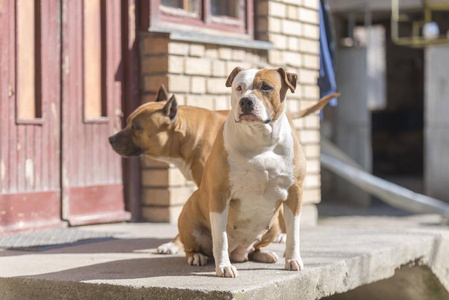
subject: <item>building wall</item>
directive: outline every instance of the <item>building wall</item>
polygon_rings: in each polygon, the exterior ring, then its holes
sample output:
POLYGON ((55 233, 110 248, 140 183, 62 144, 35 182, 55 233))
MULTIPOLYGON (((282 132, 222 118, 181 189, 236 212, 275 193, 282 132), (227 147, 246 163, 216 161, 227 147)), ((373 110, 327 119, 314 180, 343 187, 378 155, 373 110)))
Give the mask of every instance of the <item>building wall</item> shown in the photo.
MULTIPOLYGON (((270 50, 246 48, 245 46, 227 46, 211 43, 200 43, 176 40, 167 33, 154 33, 146 32, 141 34, 141 75, 143 95, 142 102, 153 101, 160 84, 164 84, 170 93, 174 93, 180 105, 192 105, 214 110, 223 109, 230 109, 229 100, 230 89, 225 86, 225 80, 236 65, 244 68, 283 67, 289 71, 298 73, 299 77, 298 87, 295 94, 288 93, 287 102, 289 111, 297 111, 313 104, 319 99, 319 90, 316 84, 318 75, 319 59, 318 0, 271 0, 254 2, 256 39, 271 42, 275 47, 270 50)), ((155 222, 176 222, 183 204, 196 188, 193 182, 187 182, 179 170, 166 164, 142 158, 143 219, 155 222)), ((307 159, 307 175, 305 181, 305 204, 303 218, 306 224, 314 224, 316 220, 316 209, 314 205, 320 201, 319 123, 318 114, 295 121, 307 159)))

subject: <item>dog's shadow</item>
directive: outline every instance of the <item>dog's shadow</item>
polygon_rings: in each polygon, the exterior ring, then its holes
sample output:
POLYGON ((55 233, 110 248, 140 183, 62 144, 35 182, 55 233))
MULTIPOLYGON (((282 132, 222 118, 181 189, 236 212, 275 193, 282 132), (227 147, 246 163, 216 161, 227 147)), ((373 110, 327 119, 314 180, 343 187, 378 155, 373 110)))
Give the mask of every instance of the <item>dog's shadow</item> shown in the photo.
POLYGON ((80 266, 69 268, 54 272, 50 272, 33 275, 19 276, 23 278, 64 281, 95 281, 145 278, 175 276, 209 276, 214 274, 214 264, 210 260, 206 266, 188 266, 183 253, 175 255, 170 255, 156 254, 155 248, 161 244, 170 241, 163 239, 151 239, 144 238, 140 239, 115 239, 92 243, 60 248, 37 252, 34 253, 45 255, 56 254, 56 259, 55 264, 64 265, 64 255, 57 254, 80 254, 79 258, 75 255, 68 255, 66 260, 80 259, 80 266), (96 258, 91 260, 97 262, 100 260, 105 261, 100 263, 93 263, 89 264, 89 259, 85 255, 87 254, 94 254, 96 258), (98 260, 98 254, 104 255, 98 260), (147 254, 147 257, 141 257, 147 254))

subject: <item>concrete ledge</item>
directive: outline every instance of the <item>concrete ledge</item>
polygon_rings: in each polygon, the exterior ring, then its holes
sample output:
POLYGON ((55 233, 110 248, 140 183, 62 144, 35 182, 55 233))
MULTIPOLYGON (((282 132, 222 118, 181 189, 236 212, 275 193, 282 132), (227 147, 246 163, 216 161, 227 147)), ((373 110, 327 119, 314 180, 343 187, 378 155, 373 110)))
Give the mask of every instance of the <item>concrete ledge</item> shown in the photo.
MULTIPOLYGON (((212 261, 206 267, 188 267, 182 254, 165 256, 154 254, 154 248, 177 233, 175 226, 163 224, 118 224, 84 227, 88 230, 123 232, 133 234, 133 238, 104 241, 37 252, 4 250, 0 252, 0 299, 48 299, 52 298, 81 299, 226 299, 315 299, 352 290, 363 285, 392 277, 397 269, 414 265, 426 265, 449 291, 449 235, 447 227, 437 225, 439 219, 431 216, 401 218, 333 218, 322 221, 318 227, 303 229, 301 249, 306 270, 296 273, 283 270, 283 258, 277 264, 264 264, 251 262, 235 264, 241 276, 237 279, 219 278, 215 276, 212 261)), ((284 245, 273 244, 268 247, 282 256, 284 245)))

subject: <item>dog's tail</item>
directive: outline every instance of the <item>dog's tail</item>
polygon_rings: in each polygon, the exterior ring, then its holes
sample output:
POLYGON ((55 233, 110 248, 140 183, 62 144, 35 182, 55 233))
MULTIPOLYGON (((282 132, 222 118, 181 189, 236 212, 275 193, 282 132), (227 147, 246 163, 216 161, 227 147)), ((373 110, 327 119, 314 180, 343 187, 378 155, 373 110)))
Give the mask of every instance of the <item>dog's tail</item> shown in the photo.
POLYGON ((340 96, 340 93, 333 93, 322 98, 314 105, 306 109, 302 110, 298 112, 293 112, 289 113, 290 117, 293 119, 297 119, 302 118, 322 109, 328 104, 330 100, 339 96, 340 96))

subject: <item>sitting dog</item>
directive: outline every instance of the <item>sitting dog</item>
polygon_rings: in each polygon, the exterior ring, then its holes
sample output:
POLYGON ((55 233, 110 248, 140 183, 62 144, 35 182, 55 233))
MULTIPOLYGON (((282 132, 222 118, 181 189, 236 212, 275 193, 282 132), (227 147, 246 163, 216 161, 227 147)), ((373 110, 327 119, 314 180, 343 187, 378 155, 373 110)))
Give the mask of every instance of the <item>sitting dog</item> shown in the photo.
POLYGON ((185 204, 179 218, 178 225, 180 236, 189 265, 205 265, 208 258, 214 257, 217 276, 237 277, 237 271, 230 261, 242 262, 249 259, 260 262, 272 263, 277 261, 277 254, 260 249, 271 243, 276 235, 272 232, 278 211, 283 206, 287 232, 285 258, 285 269, 298 271, 303 268, 299 244, 300 217, 306 161, 295 130, 286 113, 285 97, 288 90, 295 92, 297 80, 296 74, 286 72, 283 68, 258 70, 254 69, 244 70, 238 67, 232 71, 226 82, 226 87, 232 87, 231 104, 232 108, 225 122, 219 131, 204 169, 201 184, 185 204))
MULTIPOLYGON (((147 155, 155 159, 174 164, 188 180, 193 180, 198 187, 200 184, 205 162, 208 157, 217 133, 230 111, 212 111, 196 107, 178 106, 175 95, 170 98, 163 84, 159 90, 155 102, 146 103, 139 107, 129 116, 126 127, 121 131, 109 139, 114 151, 123 156, 133 156, 143 154, 147 155)), ((293 118, 299 118, 304 117, 324 107, 336 94, 325 97, 312 107, 289 115, 293 118)), ((176 254, 182 246, 177 235, 173 240, 158 247, 156 252, 166 254, 176 254)), ((281 241, 285 234, 279 234, 276 241, 281 241)), ((282 220, 279 225, 285 231, 282 220)))

